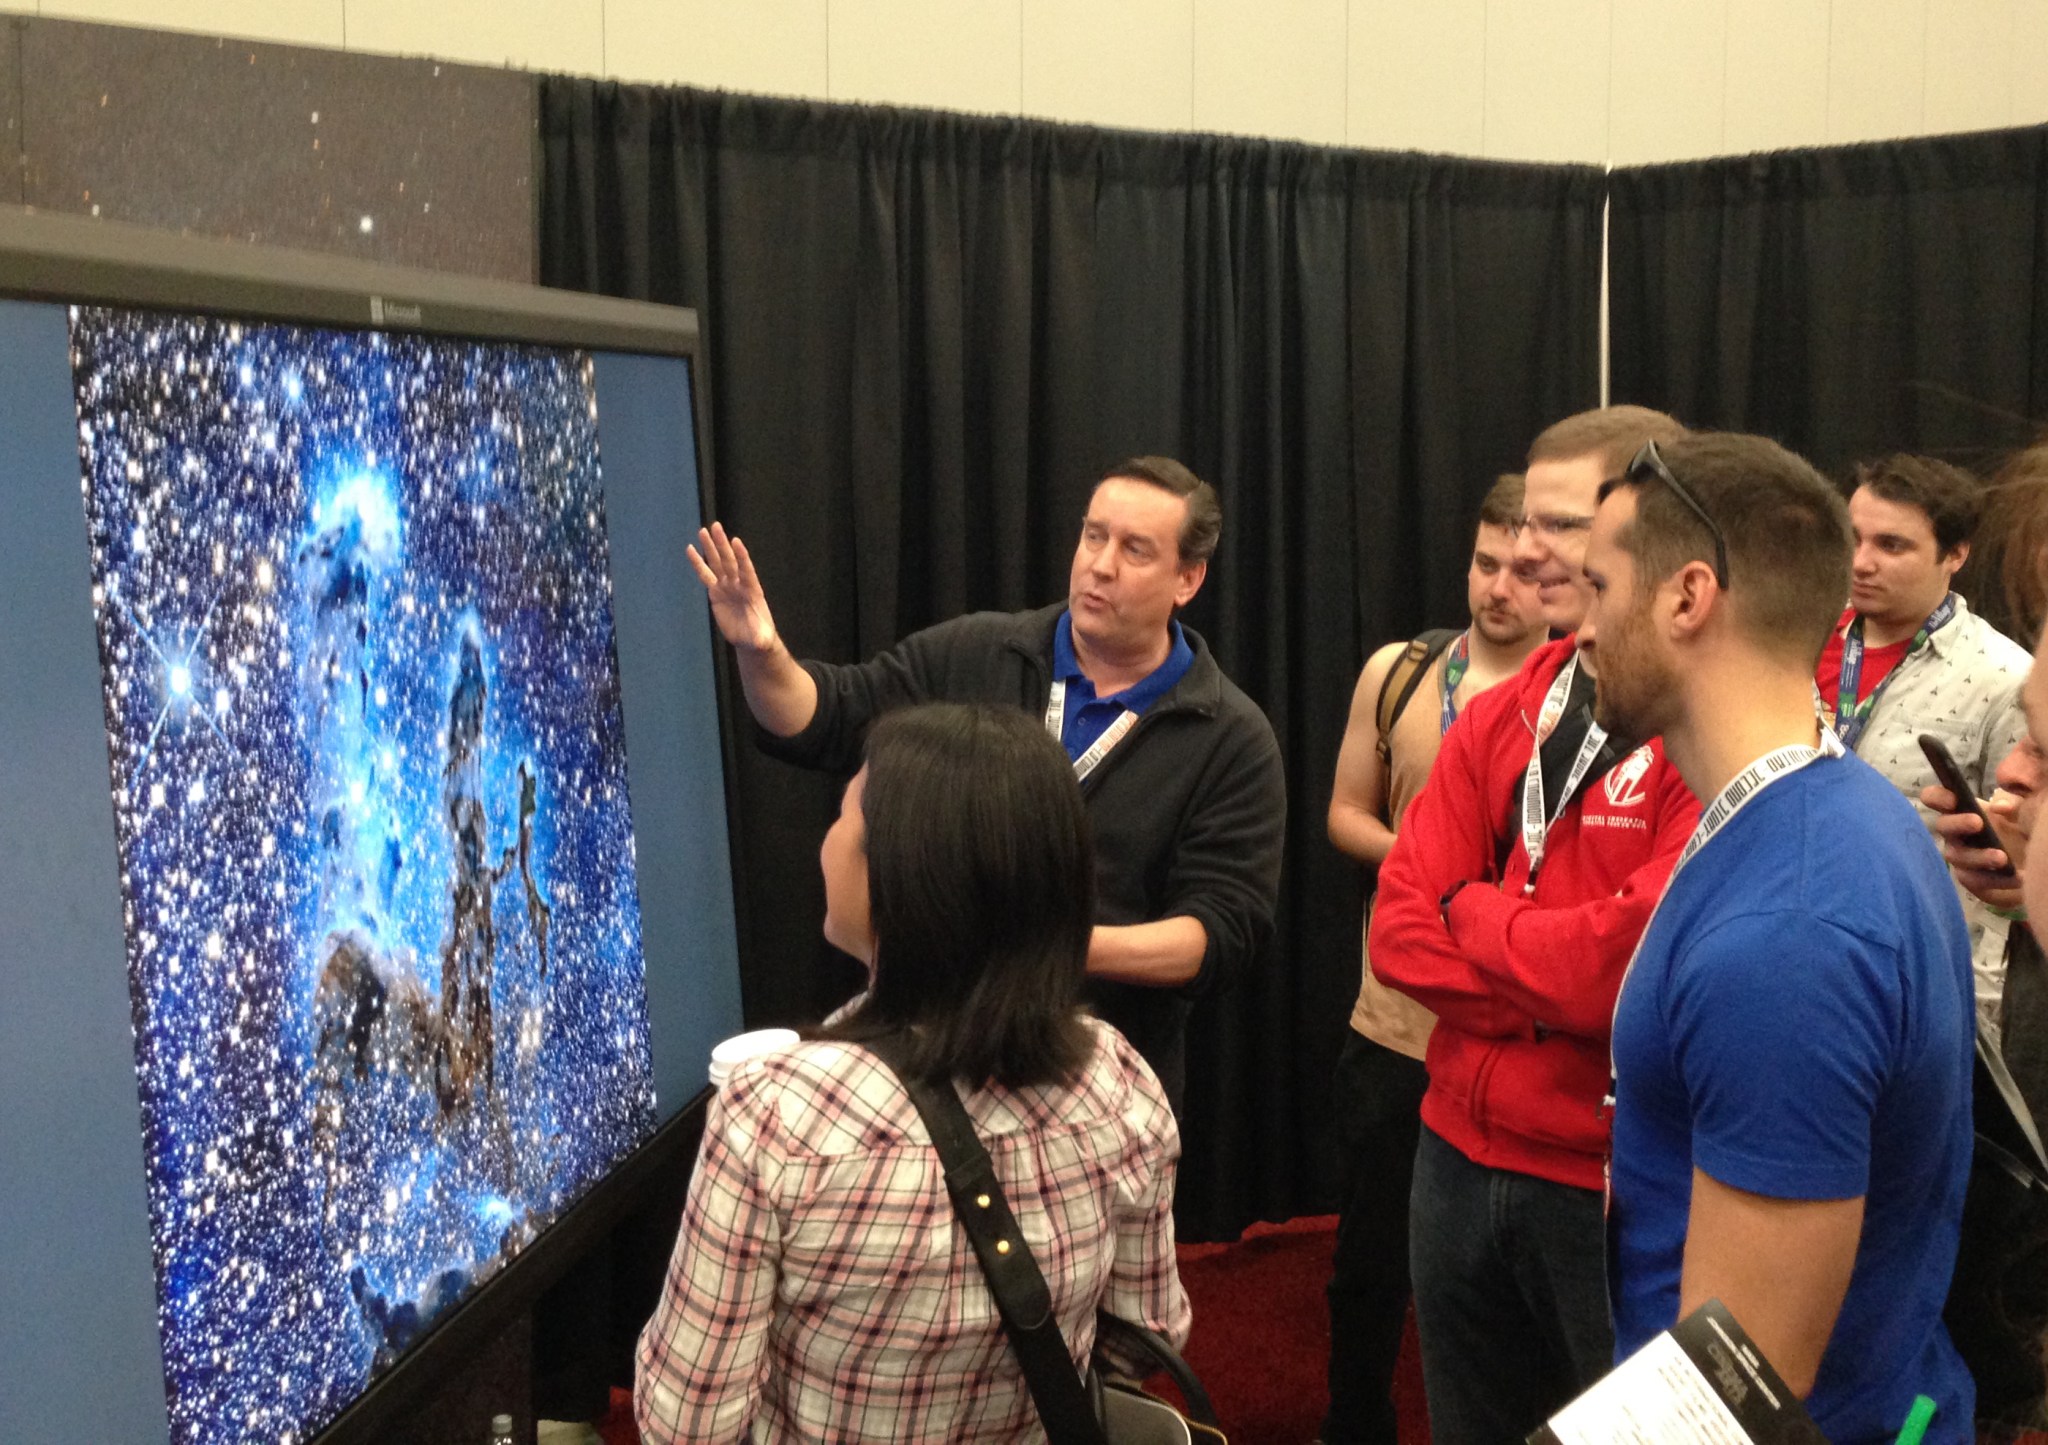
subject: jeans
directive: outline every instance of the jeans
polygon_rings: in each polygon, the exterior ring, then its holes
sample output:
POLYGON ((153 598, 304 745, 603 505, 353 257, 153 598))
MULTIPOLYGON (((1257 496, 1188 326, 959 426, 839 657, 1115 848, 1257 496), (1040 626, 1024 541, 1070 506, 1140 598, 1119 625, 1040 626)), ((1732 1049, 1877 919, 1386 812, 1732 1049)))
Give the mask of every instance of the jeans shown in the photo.
POLYGON ((1513 1445, 1612 1367, 1613 1331, 1606 1284, 1603 1203, 1601 1193, 1475 1164, 1425 1126, 1416 1156, 1411 1215, 1411 1266, 1433 1445, 1513 1445))
POLYGON ((1330 1445, 1395 1445, 1397 1434, 1391 1389, 1409 1297, 1409 1217, 1411 1181, 1420 1126, 1419 1108, 1428 1080, 1423 1064, 1348 1030, 1333 1075, 1331 1107, 1339 1129, 1342 1189, 1332 1276, 1326 1290, 1332 1332, 1327 1373, 1330 1404, 1319 1437, 1330 1445))

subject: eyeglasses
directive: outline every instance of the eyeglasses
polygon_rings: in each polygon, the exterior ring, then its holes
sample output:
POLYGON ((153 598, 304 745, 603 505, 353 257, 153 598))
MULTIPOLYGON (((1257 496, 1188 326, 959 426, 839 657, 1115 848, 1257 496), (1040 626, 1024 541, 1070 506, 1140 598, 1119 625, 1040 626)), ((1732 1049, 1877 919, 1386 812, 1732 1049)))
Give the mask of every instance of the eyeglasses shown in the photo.
POLYGON ((1525 529, 1555 538, 1573 532, 1590 530, 1594 519, 1590 516, 1550 514, 1525 514, 1509 527, 1510 535, 1517 535, 1525 529))
POLYGON ((1656 442, 1645 441, 1623 475, 1628 482, 1634 483, 1653 478, 1663 481, 1708 530, 1712 537, 1715 551, 1714 575, 1720 589, 1729 589, 1728 561, 1725 537, 1721 528, 1707 513, 1693 494, 1675 477, 1661 457, 1656 442))

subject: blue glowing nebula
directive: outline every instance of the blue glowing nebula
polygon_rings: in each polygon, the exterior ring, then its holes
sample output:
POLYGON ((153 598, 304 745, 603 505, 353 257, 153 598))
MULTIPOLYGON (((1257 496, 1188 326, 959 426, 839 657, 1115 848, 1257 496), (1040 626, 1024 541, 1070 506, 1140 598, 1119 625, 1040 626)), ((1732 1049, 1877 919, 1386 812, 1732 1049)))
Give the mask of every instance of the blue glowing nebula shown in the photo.
POLYGON ((591 364, 583 353, 104 310, 72 314, 72 357, 110 754, 171 1438, 179 1442, 302 1441, 345 1406, 445 1308, 489 1276, 654 1127, 654 1101, 591 364))

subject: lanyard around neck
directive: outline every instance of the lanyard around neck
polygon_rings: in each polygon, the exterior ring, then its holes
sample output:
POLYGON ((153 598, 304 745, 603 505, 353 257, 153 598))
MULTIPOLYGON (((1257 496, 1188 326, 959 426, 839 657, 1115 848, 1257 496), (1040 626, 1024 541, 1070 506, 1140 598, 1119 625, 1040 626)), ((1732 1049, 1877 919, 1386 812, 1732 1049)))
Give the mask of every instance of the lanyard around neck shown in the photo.
POLYGON ((1847 750, 1844 743, 1830 728, 1821 728, 1819 747, 1798 744, 1780 748, 1754 761, 1723 788, 1702 815, 1671 874, 1673 878, 1734 816, 1766 787, 1824 757, 1841 757, 1847 750))
POLYGON ((1553 683, 1539 714, 1534 747, 1525 773, 1522 814, 1522 833, 1529 869, 1522 896, 1531 897, 1547 846, 1548 833, 1571 800, 1606 741, 1606 732, 1598 723, 1589 723, 1587 733, 1567 774, 1555 812, 1545 816, 1542 754, 1543 744, 1563 719, 1578 666, 1579 658, 1575 653, 1553 683))
POLYGON ((1932 634, 1950 621, 1956 612, 1957 596, 1951 592, 1945 596, 1941 603, 1914 634, 1900 663, 1880 681, 1868 697, 1858 700, 1857 696, 1865 650, 1863 638, 1864 620, 1860 615, 1851 622, 1844 636, 1834 712, 1834 727, 1844 747, 1854 751, 1878 699, 1908 660, 1924 647, 1932 634))
MULTIPOLYGON (((1081 756, 1072 761, 1077 780, 1085 780, 1137 723, 1140 714, 1126 708, 1081 756)), ((1047 731, 1055 741, 1063 743, 1067 683, 1063 678, 1053 681, 1044 722, 1047 731)))
MULTIPOLYGON (((1779 748, 1755 760, 1725 786, 1703 813, 1670 875, 1632 952, 1616 996, 1615 1012, 1618 1019, 1621 997, 1657 917, 1684 867, 1746 806, 1771 785, 1823 758, 1840 758, 1847 750, 1839 737, 1823 723, 1818 747, 1799 744, 1779 748)), ((1619 1077, 1610 1042, 1610 1077, 1619 1077)), ((1615 1095, 1612 1083, 1606 1105, 1613 1107, 1615 1095)))
POLYGON ((1440 734, 1447 733, 1458 714, 1454 698, 1456 690, 1464 678, 1469 668, 1470 649, 1469 630, 1460 634, 1452 645, 1446 658, 1441 684, 1440 734))

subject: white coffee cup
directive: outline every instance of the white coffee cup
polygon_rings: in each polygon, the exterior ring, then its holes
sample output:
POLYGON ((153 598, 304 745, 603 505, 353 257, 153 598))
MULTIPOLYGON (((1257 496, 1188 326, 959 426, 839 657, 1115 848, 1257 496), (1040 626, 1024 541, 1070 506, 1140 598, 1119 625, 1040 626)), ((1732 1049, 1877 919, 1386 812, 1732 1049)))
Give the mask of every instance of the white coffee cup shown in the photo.
POLYGON ((800 1041, 796 1030, 785 1028, 771 1028, 743 1033, 720 1042, 713 1048, 709 1069, 709 1082, 715 1090, 721 1088, 734 1069, 747 1060, 791 1047, 800 1041))

